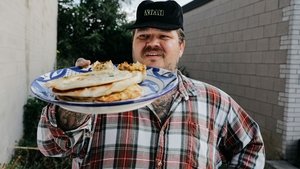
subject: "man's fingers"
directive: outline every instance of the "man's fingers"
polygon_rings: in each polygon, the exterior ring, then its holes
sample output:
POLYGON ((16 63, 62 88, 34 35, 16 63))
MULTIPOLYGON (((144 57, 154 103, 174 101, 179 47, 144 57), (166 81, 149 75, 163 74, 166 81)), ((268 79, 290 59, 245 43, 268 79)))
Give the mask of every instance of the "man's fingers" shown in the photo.
POLYGON ((91 61, 89 60, 87 60, 83 58, 78 58, 75 64, 75 66, 84 67, 88 67, 91 63, 91 61))

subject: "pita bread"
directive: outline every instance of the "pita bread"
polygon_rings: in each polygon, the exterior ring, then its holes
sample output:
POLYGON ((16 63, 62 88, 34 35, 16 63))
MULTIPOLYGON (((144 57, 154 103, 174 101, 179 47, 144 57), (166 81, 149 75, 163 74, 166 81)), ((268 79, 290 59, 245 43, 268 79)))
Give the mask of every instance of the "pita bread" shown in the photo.
POLYGON ((97 97, 81 97, 63 96, 58 96, 59 99, 69 101, 88 102, 109 102, 125 100, 137 98, 143 95, 143 89, 139 85, 135 84, 131 86, 120 92, 113 93, 108 95, 97 97))
POLYGON ((93 86, 89 87, 78 88, 69 90, 58 90, 55 88, 54 87, 53 92, 55 95, 62 96, 81 97, 97 97, 101 96, 108 95, 115 92, 120 92, 124 90, 130 86, 142 82, 143 78, 144 78, 142 73, 140 72, 133 72, 131 73, 132 77, 122 80, 117 81, 112 83, 106 83, 102 85, 93 86))
POLYGON ((68 76, 50 81, 45 84, 47 87, 52 88, 59 90, 67 90, 86 87, 102 85, 112 83, 118 81, 127 79, 132 77, 132 75, 129 71, 125 71, 113 70, 115 71, 108 70, 104 70, 102 71, 93 71, 91 72, 74 75, 68 76))
POLYGON ((74 101, 86 101, 105 102, 109 102, 130 99, 136 98, 141 96, 144 90, 137 84, 142 82, 146 77, 146 66, 142 64, 138 63, 129 64, 126 62, 119 64, 118 69, 114 67, 111 61, 106 62, 96 62, 91 66, 92 70, 91 72, 68 76, 50 81, 45 84, 48 87, 52 89, 54 95, 58 98, 63 100, 74 101))

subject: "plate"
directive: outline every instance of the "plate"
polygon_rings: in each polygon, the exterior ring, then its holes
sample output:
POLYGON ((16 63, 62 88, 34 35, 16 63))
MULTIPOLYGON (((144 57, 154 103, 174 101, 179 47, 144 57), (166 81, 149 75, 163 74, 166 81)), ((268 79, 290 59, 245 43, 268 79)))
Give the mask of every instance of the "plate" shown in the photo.
POLYGON ((81 73, 85 73, 91 71, 91 68, 85 69, 81 69, 77 67, 71 67, 52 71, 40 76, 34 80, 31 84, 31 90, 34 96, 44 101, 58 105, 66 109, 71 111, 84 113, 91 114, 101 114, 116 113, 128 111, 140 108, 145 106, 151 103, 156 99, 161 96, 166 94, 176 87, 178 83, 178 81, 176 73, 168 71, 168 70, 150 67, 147 67, 147 74, 146 78, 143 82, 139 84, 143 89, 144 92, 142 96, 138 98, 121 101, 109 102, 80 102, 64 101, 56 99, 52 91, 47 87, 45 85, 46 82, 55 79, 67 76, 81 73))

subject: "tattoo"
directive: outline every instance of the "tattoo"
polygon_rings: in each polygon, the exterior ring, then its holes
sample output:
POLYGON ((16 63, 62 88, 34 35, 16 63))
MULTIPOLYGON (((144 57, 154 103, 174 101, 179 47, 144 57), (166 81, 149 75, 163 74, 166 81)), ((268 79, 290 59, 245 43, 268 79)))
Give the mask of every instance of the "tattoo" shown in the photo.
POLYGON ((153 102, 152 105, 157 115, 161 118, 165 117, 168 113, 169 112, 172 105, 173 97, 174 94, 176 90, 174 90, 169 93, 161 97, 153 102))
POLYGON ((80 113, 74 112, 58 107, 57 113, 56 115, 57 123, 58 127, 59 127, 65 131, 74 129, 78 127, 84 123, 89 115, 87 114, 80 113))

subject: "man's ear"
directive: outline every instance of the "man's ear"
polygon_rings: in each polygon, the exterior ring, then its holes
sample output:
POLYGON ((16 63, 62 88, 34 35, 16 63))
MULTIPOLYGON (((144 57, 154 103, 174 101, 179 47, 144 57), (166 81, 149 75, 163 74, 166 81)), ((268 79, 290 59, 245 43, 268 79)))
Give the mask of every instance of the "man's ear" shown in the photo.
POLYGON ((184 39, 182 43, 180 43, 179 59, 180 58, 181 58, 183 54, 185 47, 185 41, 184 39))

